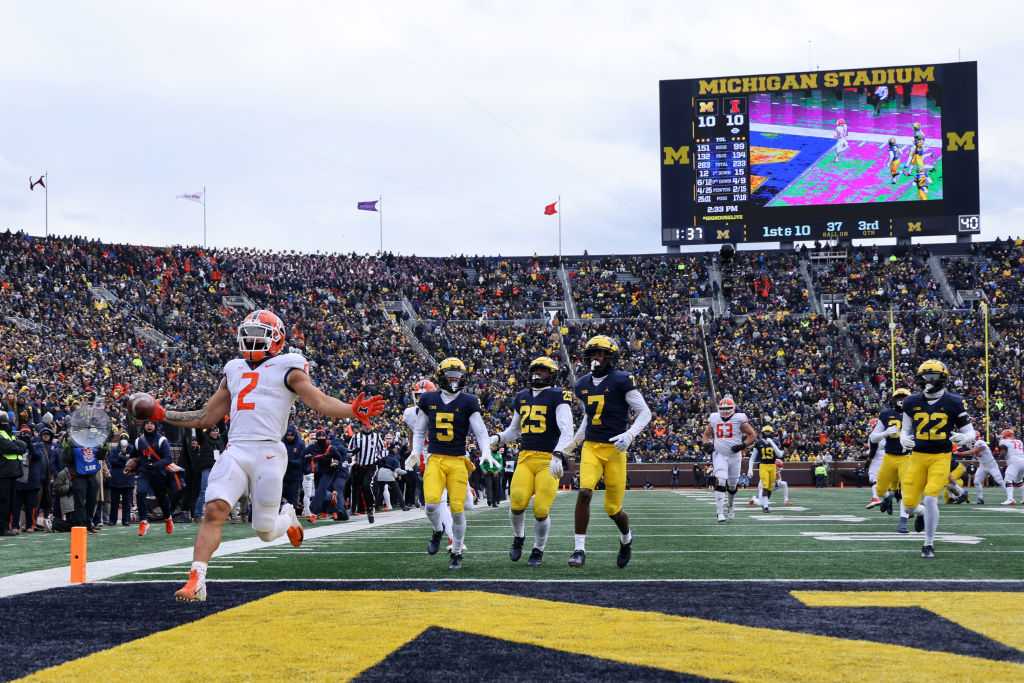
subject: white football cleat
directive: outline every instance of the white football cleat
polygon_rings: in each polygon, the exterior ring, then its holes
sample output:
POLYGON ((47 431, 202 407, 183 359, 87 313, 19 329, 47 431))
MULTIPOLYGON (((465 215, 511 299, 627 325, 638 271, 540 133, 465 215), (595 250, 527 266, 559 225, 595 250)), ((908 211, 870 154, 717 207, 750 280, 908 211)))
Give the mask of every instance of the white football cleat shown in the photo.
POLYGON ((1015 500, 1011 498, 1012 499, 1007 499, 1002 502, 1001 505, 1011 505, 1009 506, 1015 505, 1015 500))
POLYGON ((717 517, 717 521, 720 523, 724 522, 728 519, 724 513, 720 513, 717 517))

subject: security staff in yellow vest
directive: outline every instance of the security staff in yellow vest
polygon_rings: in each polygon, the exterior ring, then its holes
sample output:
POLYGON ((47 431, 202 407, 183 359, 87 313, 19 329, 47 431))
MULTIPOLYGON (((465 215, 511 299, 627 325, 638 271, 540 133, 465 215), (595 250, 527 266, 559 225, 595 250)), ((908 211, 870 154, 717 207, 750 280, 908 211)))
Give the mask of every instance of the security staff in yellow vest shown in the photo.
POLYGON ((0 536, 10 536, 17 535, 17 524, 12 528, 8 528, 12 513, 14 502, 17 479, 22 476, 22 462, 28 447, 23 441, 14 437, 11 433, 10 418, 5 410, 0 410, 0 536))

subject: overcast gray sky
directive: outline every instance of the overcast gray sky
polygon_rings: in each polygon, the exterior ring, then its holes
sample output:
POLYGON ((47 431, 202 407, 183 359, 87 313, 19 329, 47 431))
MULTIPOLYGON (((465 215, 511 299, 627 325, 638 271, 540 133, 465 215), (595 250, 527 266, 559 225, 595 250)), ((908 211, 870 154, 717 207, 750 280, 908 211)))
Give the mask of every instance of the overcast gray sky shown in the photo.
POLYGON ((28 176, 50 171, 50 232, 154 244, 201 242, 201 208, 174 197, 207 186, 210 244, 368 252, 378 248, 377 216, 355 210, 356 201, 384 196, 384 248, 423 255, 554 253, 556 221, 543 215, 543 205, 562 195, 565 253, 660 252, 658 79, 804 70, 811 40, 814 66, 824 69, 955 61, 959 46, 963 60, 979 60, 981 199, 985 236, 1024 234, 1024 170, 1021 7, 1005 2, 722 2, 707 10, 685 2, 225 2, 14 2, 0 3, 0 230, 8 227, 43 233, 43 197, 28 191, 28 176))

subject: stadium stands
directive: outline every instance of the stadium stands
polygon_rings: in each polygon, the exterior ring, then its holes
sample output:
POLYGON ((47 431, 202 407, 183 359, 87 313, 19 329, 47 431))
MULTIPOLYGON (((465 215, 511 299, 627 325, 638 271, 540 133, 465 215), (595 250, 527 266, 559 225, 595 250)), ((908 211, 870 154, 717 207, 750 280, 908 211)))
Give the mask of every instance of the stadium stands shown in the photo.
MULTIPOLYGON (((977 310, 951 308, 925 250, 847 249, 824 259, 819 252, 738 253, 728 263, 712 255, 579 257, 566 260, 563 272, 552 258, 426 258, 111 245, 74 238, 35 239, 15 232, 0 234, 0 331, 7 341, 0 350, 0 396, 17 420, 36 424, 47 411, 58 417, 95 390, 108 397, 117 423, 124 424, 123 396, 143 388, 182 408, 201 403, 214 389, 224 362, 235 355, 233 330, 250 305, 272 308, 289 326, 289 343, 309 357, 317 382, 336 395, 349 396, 360 390, 382 392, 389 401, 385 427, 397 436, 410 382, 432 374, 437 359, 460 355, 473 369, 473 382, 493 428, 508 422, 510 396, 523 385, 526 364, 536 355, 549 354, 566 367, 566 382, 581 371, 579 350, 590 335, 604 332, 621 340, 622 365, 633 372, 654 413, 654 423, 630 452, 645 461, 702 458, 695 448, 709 407, 709 379, 719 393, 731 393, 756 424, 773 423, 793 458, 806 460, 825 453, 838 460, 861 455, 867 421, 890 388, 889 308, 894 309, 898 382, 909 383, 915 363, 929 355, 945 360, 976 416, 984 413, 983 328, 977 310), (834 294, 844 302, 837 310, 820 304, 834 294), (697 305, 712 300, 719 317, 697 305)), ((941 259, 951 290, 979 289, 992 306, 992 425, 1020 424, 1022 332, 1019 320, 1024 254, 1020 243, 989 243, 941 259)), ((307 431, 317 423, 300 408, 295 419, 307 431)))

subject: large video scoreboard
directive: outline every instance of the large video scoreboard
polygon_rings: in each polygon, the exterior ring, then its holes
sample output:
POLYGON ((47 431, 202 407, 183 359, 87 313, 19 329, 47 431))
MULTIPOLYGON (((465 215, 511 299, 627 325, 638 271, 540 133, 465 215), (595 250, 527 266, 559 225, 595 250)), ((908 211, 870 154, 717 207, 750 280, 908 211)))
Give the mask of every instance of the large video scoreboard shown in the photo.
POLYGON ((955 63, 664 81, 660 82, 662 243, 668 245, 816 240, 967 234, 980 232, 977 136, 977 62, 955 63))

